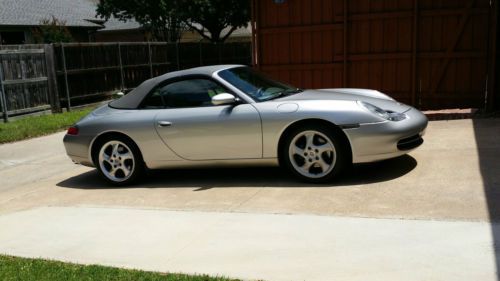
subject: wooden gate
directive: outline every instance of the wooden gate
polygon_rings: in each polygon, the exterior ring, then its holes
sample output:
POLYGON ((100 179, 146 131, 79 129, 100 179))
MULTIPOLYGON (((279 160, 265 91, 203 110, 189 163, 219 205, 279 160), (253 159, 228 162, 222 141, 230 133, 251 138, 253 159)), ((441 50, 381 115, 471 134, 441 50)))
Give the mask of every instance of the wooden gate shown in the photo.
POLYGON ((46 61, 53 55, 51 46, 36 45, 36 46, 25 45, 13 47, 3 46, 0 50, 0 103, 4 121, 8 120, 9 116, 15 115, 26 114, 51 109, 52 105, 58 104, 58 100, 52 97, 55 90, 49 78, 51 69, 47 67, 46 61))
POLYGON ((283 1, 263 0, 253 0, 254 48, 254 65, 272 76, 300 87, 309 88, 349 87, 378 89, 403 102, 415 105, 423 109, 466 107, 486 108, 488 82, 491 92, 494 78, 492 71, 495 53, 497 0, 287 0, 283 1))

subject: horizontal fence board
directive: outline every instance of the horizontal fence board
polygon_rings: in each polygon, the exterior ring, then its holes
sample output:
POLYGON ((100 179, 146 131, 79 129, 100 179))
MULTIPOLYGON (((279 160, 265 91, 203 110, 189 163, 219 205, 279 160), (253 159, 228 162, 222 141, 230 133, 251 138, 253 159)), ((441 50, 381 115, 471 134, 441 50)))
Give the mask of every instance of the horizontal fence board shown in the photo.
POLYGON ((6 86, 16 84, 21 84, 36 83, 45 82, 48 80, 47 77, 40 77, 36 78, 24 79, 8 80, 4 80, 3 83, 6 86))
POLYGON ((41 105, 43 106, 39 106, 23 109, 13 110, 9 110, 8 113, 10 115, 17 115, 26 114, 43 111, 51 109, 51 106, 49 105, 41 105))
POLYGON ((16 55, 25 54, 29 55, 36 54, 42 54, 44 53, 44 49, 7 49, 3 50, 0 50, 0 55, 16 55))

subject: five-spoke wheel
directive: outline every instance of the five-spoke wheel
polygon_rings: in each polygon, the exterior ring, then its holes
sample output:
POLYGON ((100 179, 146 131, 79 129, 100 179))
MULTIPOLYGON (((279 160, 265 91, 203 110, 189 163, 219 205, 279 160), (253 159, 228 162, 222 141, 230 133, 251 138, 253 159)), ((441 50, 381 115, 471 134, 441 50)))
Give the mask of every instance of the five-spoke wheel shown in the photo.
POLYGON ((316 131, 303 131, 294 137, 289 147, 289 158, 293 166, 298 172, 307 177, 316 178, 320 178, 328 174, 332 170, 335 165, 336 159, 336 153, 335 148, 331 140, 326 136, 320 132, 316 131))
POLYGON ((101 141, 98 151, 96 150, 97 154, 94 158, 99 171, 109 182, 118 185, 128 184, 134 180, 142 170, 143 165, 142 162, 142 158, 134 143, 125 139, 115 138, 111 138, 101 141))
POLYGON ((335 133, 332 129, 321 125, 319 126, 310 126, 306 128, 298 128, 289 133, 286 140, 280 157, 283 158, 282 164, 284 164, 296 175, 302 179, 312 182, 322 182, 330 179, 336 175, 345 165, 347 158, 339 135, 335 133))

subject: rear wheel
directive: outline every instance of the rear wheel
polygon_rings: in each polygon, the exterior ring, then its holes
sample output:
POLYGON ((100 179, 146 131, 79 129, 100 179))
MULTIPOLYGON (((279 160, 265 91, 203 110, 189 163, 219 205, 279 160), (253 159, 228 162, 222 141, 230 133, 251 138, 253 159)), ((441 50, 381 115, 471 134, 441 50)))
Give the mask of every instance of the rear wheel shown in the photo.
POLYGON ((111 137, 100 142, 100 146, 96 150, 97 155, 93 156, 96 162, 96 166, 102 176, 109 182, 115 185, 127 185, 132 183, 142 175, 144 168, 142 157, 135 143, 125 138, 115 137, 111 137))
POLYGON ((286 138, 281 152, 282 164, 286 166, 294 175, 305 181, 316 183, 325 182, 332 179, 336 176, 348 166, 349 159, 347 149, 345 149, 341 136, 333 130, 327 126, 318 125, 314 126, 308 126, 291 131, 286 138))

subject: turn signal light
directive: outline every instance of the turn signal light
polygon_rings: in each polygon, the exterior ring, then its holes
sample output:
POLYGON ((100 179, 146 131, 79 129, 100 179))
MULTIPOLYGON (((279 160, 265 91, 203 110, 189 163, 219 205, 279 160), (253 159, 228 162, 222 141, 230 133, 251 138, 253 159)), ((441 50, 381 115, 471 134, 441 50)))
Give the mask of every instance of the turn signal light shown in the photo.
POLYGON ((73 127, 69 127, 67 131, 67 134, 70 135, 78 135, 79 131, 77 127, 75 126, 71 126, 73 127))

